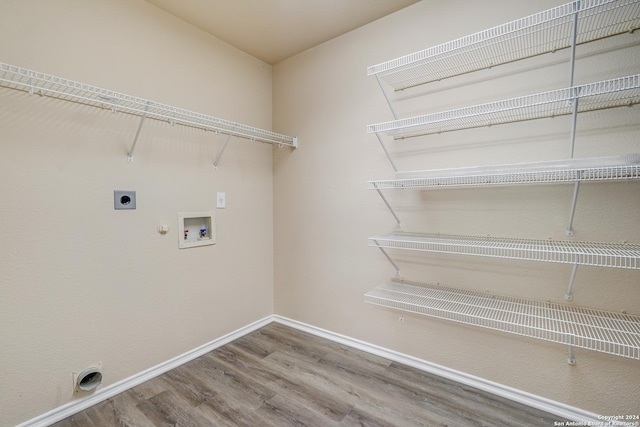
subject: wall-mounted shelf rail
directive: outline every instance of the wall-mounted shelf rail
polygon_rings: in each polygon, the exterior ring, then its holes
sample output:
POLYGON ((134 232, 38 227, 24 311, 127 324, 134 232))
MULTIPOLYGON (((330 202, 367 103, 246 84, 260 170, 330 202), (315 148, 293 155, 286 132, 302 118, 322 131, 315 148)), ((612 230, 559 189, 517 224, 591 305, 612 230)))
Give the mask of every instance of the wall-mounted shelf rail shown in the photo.
POLYGON ((615 156, 535 162, 487 166, 404 172, 396 172, 396 179, 368 181, 368 189, 378 190, 391 189, 435 189, 440 188, 482 186, 527 184, 572 183, 576 181, 602 181, 636 179, 640 179, 640 153, 615 156))
POLYGON ((398 139, 479 127, 572 114, 575 102, 579 101, 577 112, 582 112, 635 104, 640 102, 640 74, 628 76, 561 89, 468 107, 386 122, 367 126, 367 133, 385 133, 398 139))
POLYGON ((640 0, 577 0, 559 6, 436 46, 373 66, 368 68, 368 75, 374 75, 397 91, 423 84, 483 69, 570 47, 574 37, 573 33, 575 24, 575 43, 580 44, 627 32, 631 32, 640 27, 640 0))
POLYGON ((154 119, 215 132, 260 142, 284 146, 297 147, 297 138, 214 117, 140 98, 85 84, 12 65, 0 62, 0 86, 27 91, 31 94, 40 94, 63 100, 76 102, 97 107, 110 109, 114 112, 122 112, 139 116, 143 119, 154 119))
POLYGON ((524 336, 633 359, 640 360, 640 317, 626 314, 578 307, 555 303, 494 295, 439 286, 393 280, 388 283, 382 284, 365 294, 365 302, 376 305, 518 335, 524 336))
POLYGON ((476 236, 464 236, 440 234, 429 234, 397 232, 369 238, 370 245, 382 249, 391 249, 479 256, 522 260, 537 261, 629 269, 640 269, 640 244, 622 243, 606 243, 524 239, 476 236))

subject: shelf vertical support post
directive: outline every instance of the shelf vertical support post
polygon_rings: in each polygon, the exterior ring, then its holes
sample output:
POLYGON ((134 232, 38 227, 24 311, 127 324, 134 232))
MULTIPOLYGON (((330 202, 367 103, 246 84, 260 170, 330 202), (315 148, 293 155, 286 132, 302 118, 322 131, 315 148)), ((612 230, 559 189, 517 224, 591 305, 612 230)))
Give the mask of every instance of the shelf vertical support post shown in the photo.
POLYGON ((374 186, 377 192, 380 196, 387 208, 393 216, 396 221, 398 230, 399 229, 401 229, 401 222, 399 218, 379 188, 378 188, 376 183, 374 183, 374 186))
POLYGON ((32 96, 34 92, 34 86, 32 82, 32 80, 33 72, 31 71, 28 72, 29 78, 29 84, 28 82, 29 89, 28 94, 29 92, 29 96, 32 96))
POLYGON ((578 107, 578 95, 579 95, 573 87, 574 83, 575 65, 577 38, 578 23, 580 6, 580 0, 576 0, 574 3, 575 10, 573 15, 572 26, 571 51, 570 66, 569 87, 572 92, 572 101, 573 105, 571 138, 570 143, 570 158, 573 158, 574 149, 578 107))
POLYGON ((566 233, 567 236, 574 236, 573 223, 575 215, 575 211, 577 203, 578 195, 580 187, 581 179, 581 171, 577 171, 577 178, 575 182, 571 208, 568 226, 566 233))
POLYGON ((569 87, 572 87, 574 82, 575 58, 576 54, 577 36, 578 22, 579 16, 578 16, 581 5, 581 0, 576 0, 574 3, 574 13, 572 19, 572 30, 571 47, 570 70, 570 74, 569 87))
POLYGON ((379 244, 377 240, 373 240, 373 241, 378 248, 392 265, 396 271, 396 275, 399 277, 401 273, 400 274, 400 269, 390 256, 388 254, 383 247, 379 244))
POLYGON ((229 134, 226 139, 223 145, 219 151, 213 165, 214 165, 214 169, 216 169, 217 171, 218 164, 223 154, 233 135, 229 134))
POLYGON ((391 111, 395 121, 396 119, 397 121, 397 115, 389 98, 386 91, 385 90, 380 79, 379 75, 376 74, 376 79, 378 83, 386 101, 391 111))
POLYGON ((569 158, 573 158, 574 154, 575 141, 576 137, 577 120, 578 110, 579 96, 578 89, 573 87, 570 89, 572 92, 572 119, 570 139, 570 149, 569 158))
MULTIPOLYGON (((570 140, 569 158, 573 158, 574 154, 576 134, 579 97, 578 89, 573 87, 574 83, 575 59, 576 55, 577 35, 580 4, 580 0, 574 1, 574 11, 572 23, 571 55, 570 62, 570 68, 569 85, 572 95, 572 118, 570 140)), ((581 173, 579 170, 575 184, 568 227, 566 231, 567 236, 574 236, 573 223, 578 194, 580 186, 580 181, 581 173)), ((565 298, 570 300, 572 297, 570 288, 565 298)), ((575 267, 574 272, 575 275, 575 267)))
POLYGON ((398 170, 385 145, 383 141, 378 132, 375 133, 375 134, 384 152, 392 167, 394 171, 395 172, 399 171, 398 170))
POLYGON ((567 293, 565 295, 565 300, 569 301, 573 300, 573 289, 578 266, 579 258, 578 258, 573 266, 571 275, 569 280, 569 284, 567 289, 567 293))
POLYGON ((572 345, 569 345, 569 349, 568 353, 567 362, 569 365, 575 365, 576 363, 575 355, 574 354, 572 345))
POLYGON ((128 160, 129 162, 133 162, 133 155, 136 145, 137 144, 142 127, 147 116, 147 113, 149 109, 150 105, 150 101, 147 101, 144 112, 138 126, 134 140, 128 154, 128 160))

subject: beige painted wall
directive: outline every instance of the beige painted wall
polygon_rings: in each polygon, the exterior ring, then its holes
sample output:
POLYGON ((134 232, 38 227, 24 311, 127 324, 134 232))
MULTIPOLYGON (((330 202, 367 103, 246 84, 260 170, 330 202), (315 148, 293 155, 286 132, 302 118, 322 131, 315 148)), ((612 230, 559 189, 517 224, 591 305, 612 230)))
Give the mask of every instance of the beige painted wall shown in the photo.
MULTIPOLYGON (((366 77, 366 67, 478 31, 563 3, 559 1, 424 1, 274 66, 274 127, 289 129, 301 139, 301 148, 290 155, 276 153, 274 167, 275 239, 275 313, 405 353, 445 366, 604 415, 640 413, 640 362, 578 349, 576 366, 566 364, 567 347, 379 308, 363 303, 363 294, 395 273, 380 251, 367 246, 367 237, 391 231, 396 224, 376 193, 365 189, 367 180, 393 178, 393 172, 374 135, 366 135, 366 125, 393 119, 374 77, 366 77)), ((571 185, 390 192, 386 193, 402 220, 405 231, 564 239, 573 189, 571 185)), ((567 158, 570 122, 569 116, 423 137, 387 144, 400 170, 441 168, 567 158)), ((563 302, 572 266, 457 256, 392 252, 406 279, 508 295, 563 302)), ((566 87, 569 79, 567 50, 391 95, 400 118, 566 87)), ((582 185, 575 220, 575 240, 640 243, 640 182, 582 185)), ((639 152, 639 106, 583 114, 579 117, 576 158, 639 152)), ((574 305, 640 314, 640 277, 637 271, 580 267, 577 272, 574 305)), ((640 34, 636 32, 579 48, 575 83, 579 84, 636 73, 640 66, 640 34)))
MULTIPOLYGON (((269 314, 276 313, 406 353, 465 372, 603 414, 638 413, 639 362, 577 350, 578 365, 566 366, 564 347, 408 315, 399 323, 400 313, 363 304, 363 294, 394 273, 381 254, 367 245, 367 237, 393 229, 393 220, 376 194, 364 189, 366 180, 392 177, 391 169, 374 137, 365 133, 365 125, 392 119, 374 78, 366 78, 365 67, 559 4, 555 1, 423 2, 277 65, 272 68, 138 0, 5 0, 0 3, 0 60, 118 91, 269 129, 273 96, 274 130, 300 137, 300 150, 276 150, 272 176, 272 147, 234 140, 216 172, 210 166, 224 138, 188 128, 147 121, 132 164, 125 157, 140 119, 0 88, 0 364, 0 426, 14 425, 72 400, 71 372, 102 361, 106 386, 182 353, 269 314), (217 212, 218 246, 178 251, 176 212, 214 209, 214 192, 227 191, 228 208, 217 212), (135 212, 115 212, 111 206, 114 189, 136 189, 139 206, 135 212), (172 227, 165 237, 155 231, 160 223, 172 227)), ((389 194, 408 230, 562 239, 571 197, 571 186, 524 187, 389 194)), ((567 153, 568 119, 559 118, 423 138, 389 145, 401 170, 561 158, 567 153)), ((459 257, 397 253, 405 278, 562 302, 570 266, 459 257)), ((402 117, 566 86, 566 51, 393 95, 402 117)), ((575 226, 577 240, 640 241, 637 213, 640 204, 637 183, 586 184, 581 191, 575 226)), ((576 156, 639 152, 637 108, 588 113, 580 122, 576 156)), ((575 304, 640 314, 638 272, 583 267, 578 270, 575 304)), ((636 73, 640 59, 637 33, 579 49, 577 83, 636 73)))
MULTIPOLYGON (((73 400, 72 373, 100 361, 104 368, 104 385, 112 384, 273 313, 272 146, 234 139, 225 152, 217 171, 211 167, 224 136, 150 120, 145 122, 132 164, 126 161, 140 118, 0 88, 0 357, 0 426, 12 426, 73 400), (178 251, 177 212, 215 210, 215 192, 227 192, 227 209, 216 210, 218 245, 178 251), (119 189, 137 190, 138 204, 136 211, 113 211, 113 191, 119 189), (161 223, 172 227, 166 236, 155 232, 161 223)), ((0 61, 267 129, 271 128, 271 67, 207 35, 140 0, 3 0, 0 4, 0 61)))

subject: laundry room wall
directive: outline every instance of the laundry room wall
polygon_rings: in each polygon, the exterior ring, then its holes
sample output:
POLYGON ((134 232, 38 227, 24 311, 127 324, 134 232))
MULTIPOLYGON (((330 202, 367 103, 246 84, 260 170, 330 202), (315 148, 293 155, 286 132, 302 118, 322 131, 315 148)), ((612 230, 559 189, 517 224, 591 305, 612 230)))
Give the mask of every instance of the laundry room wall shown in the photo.
MULTIPOLYGON (((410 355, 436 364, 603 415, 640 413, 637 396, 640 373, 638 361, 576 348, 576 365, 568 365, 566 346, 410 314, 364 303, 364 294, 396 274, 394 269, 378 249, 368 246, 368 238, 395 230, 395 221, 376 192, 366 189, 368 180, 393 179, 394 172, 374 134, 367 134, 365 126, 394 119, 375 78, 365 75, 368 67, 523 17, 565 3, 551 0, 534 2, 495 0, 476 2, 459 0, 443 2, 423 1, 278 64, 274 66, 274 127, 298 126, 297 135, 305 145, 291 156, 276 151, 274 166, 275 237, 275 313, 410 355)), ((584 183, 580 189, 572 238, 566 235, 574 185, 536 185, 440 190, 401 190, 384 192, 408 232, 603 242, 640 243, 640 190, 638 182, 584 183)), ((573 302, 564 301, 572 265, 390 250, 404 279, 493 294, 570 304, 640 315, 639 271, 581 266, 577 270, 573 302)), ((423 170, 565 159, 569 157, 570 115, 394 141, 382 135, 398 170, 423 170)), ((569 50, 564 50, 395 93, 385 85, 399 119, 569 87, 569 50)), ((574 157, 593 157, 640 152, 640 112, 638 105, 579 114, 574 157)), ((637 31, 577 48, 575 85, 635 74, 640 67, 640 36, 637 31)))
MULTIPOLYGON (((0 402, 0 426, 13 426, 75 399, 72 373, 101 362, 104 388, 273 313, 272 146, 233 138, 215 170, 213 164, 226 136, 151 119, 144 121, 131 164, 126 159, 140 122, 140 117, 0 87, 0 402), (215 211, 217 245, 178 250, 177 212, 215 211), (113 190, 135 190, 137 197, 137 210, 114 211, 113 190), (226 192, 226 209, 216 209, 216 192, 226 192), (156 231, 161 224, 170 229, 164 236, 156 231)), ((264 129, 271 129, 272 67, 140 0, 8 0, 0 2, 0 61, 49 74, 264 129)))

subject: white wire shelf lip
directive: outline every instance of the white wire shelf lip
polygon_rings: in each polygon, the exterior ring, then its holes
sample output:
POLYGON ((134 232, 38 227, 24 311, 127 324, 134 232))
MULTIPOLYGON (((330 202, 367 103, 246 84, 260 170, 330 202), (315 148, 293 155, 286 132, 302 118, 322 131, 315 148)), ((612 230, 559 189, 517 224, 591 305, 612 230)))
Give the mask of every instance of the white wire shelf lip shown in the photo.
POLYGON ((640 269, 640 245, 628 243, 606 243, 524 239, 477 236, 465 236, 441 234, 430 234, 398 232, 368 238, 371 246, 380 248, 489 257, 522 260, 560 263, 629 269, 640 269))
POLYGON ((286 146, 297 147, 297 138, 195 112, 85 84, 12 65, 0 62, 0 86, 27 91, 63 100, 75 102, 149 118, 217 132, 255 141, 286 146))
POLYGON ((526 184, 571 183, 578 181, 600 181, 640 179, 640 153, 626 155, 586 158, 510 164, 503 165, 416 171, 396 172, 396 179, 368 181, 368 189, 378 190, 385 189, 432 189, 439 188, 526 184))
POLYGON ((376 75, 397 91, 423 84, 507 63, 566 48, 571 46, 573 23, 573 17, 577 13, 578 23, 575 43, 580 44, 632 31, 640 27, 640 0, 577 0, 526 17, 376 65, 367 68, 368 75, 376 75))
POLYGON ((475 326, 595 351, 637 360, 640 360, 640 316, 579 307, 556 303, 493 295, 483 293, 412 282, 393 280, 388 283, 382 284, 365 294, 365 302, 376 305, 475 326))
POLYGON ((628 76, 520 97, 451 110, 375 124, 367 126, 367 133, 378 133, 383 132, 398 139, 486 126, 572 114, 574 102, 578 102, 578 112, 583 112, 601 109, 632 105, 640 102, 640 74, 628 76))

